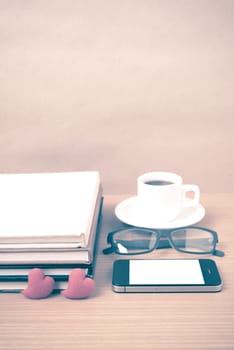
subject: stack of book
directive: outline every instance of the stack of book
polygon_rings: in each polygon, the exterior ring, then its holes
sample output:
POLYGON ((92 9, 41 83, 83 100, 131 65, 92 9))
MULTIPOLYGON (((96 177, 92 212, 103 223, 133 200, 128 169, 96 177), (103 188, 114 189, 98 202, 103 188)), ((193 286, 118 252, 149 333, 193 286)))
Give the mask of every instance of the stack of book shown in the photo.
POLYGON ((46 275, 53 276, 56 282, 56 290, 66 289, 69 275, 73 268, 85 268, 88 276, 92 276, 94 271, 99 222, 102 206, 102 187, 99 173, 95 171, 83 172, 40 173, 24 174, 0 174, 0 291, 20 291, 26 288, 29 270, 36 267, 41 268, 46 275))

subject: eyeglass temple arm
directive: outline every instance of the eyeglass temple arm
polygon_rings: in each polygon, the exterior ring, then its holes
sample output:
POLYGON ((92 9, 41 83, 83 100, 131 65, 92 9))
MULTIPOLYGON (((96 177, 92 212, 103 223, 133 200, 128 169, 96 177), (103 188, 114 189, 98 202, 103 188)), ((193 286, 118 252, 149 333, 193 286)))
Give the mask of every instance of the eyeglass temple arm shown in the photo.
POLYGON ((103 254, 107 255, 113 253, 114 252, 114 248, 112 246, 108 246, 110 247, 104 248, 102 252, 103 252, 103 254))
POLYGON ((213 251, 213 255, 220 257, 223 257, 225 254, 223 251, 217 250, 216 249, 213 251))
MULTIPOLYGON (((134 240, 128 241, 124 240, 120 240, 117 242, 123 245, 127 248, 149 249, 149 242, 151 241, 144 239, 141 240, 134 240)), ((170 248, 172 247, 168 239, 163 239, 159 241, 157 248, 158 249, 165 249, 170 248)), ((193 241, 197 243, 206 243, 208 239, 204 238, 200 239, 195 238, 193 241)), ((184 245, 184 240, 182 239, 180 240, 176 240, 176 246, 181 247, 185 246, 184 245)))
MULTIPOLYGON (((103 252, 104 255, 106 255, 110 254, 114 252, 114 248, 113 246, 109 246, 109 247, 104 248, 102 252, 103 252)), ((119 231, 117 230, 115 230, 111 232, 108 234, 107 242, 110 243, 110 237, 117 232, 119 231)))
MULTIPOLYGON (((123 244, 126 248, 139 249, 149 249, 149 240, 134 240, 130 241, 120 240, 119 243, 123 244)), ((170 244, 169 240, 165 239, 161 240, 160 239, 157 249, 164 249, 171 248, 171 244, 170 244)), ((103 254, 107 255, 108 254, 113 253, 115 249, 113 248, 115 247, 111 246, 104 249, 103 250, 103 254)), ((216 256, 223 257, 224 256, 224 252, 215 249, 212 254, 216 256)), ((183 247, 184 245, 184 240, 177 240, 177 247, 183 247)), ((203 242, 207 241, 206 237, 201 239, 194 239, 195 242, 199 242, 197 241, 203 242)))

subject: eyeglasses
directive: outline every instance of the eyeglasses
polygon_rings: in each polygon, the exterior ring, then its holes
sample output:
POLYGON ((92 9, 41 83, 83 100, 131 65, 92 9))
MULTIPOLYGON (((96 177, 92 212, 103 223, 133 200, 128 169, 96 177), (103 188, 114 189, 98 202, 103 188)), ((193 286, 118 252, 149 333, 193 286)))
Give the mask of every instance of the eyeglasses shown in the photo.
POLYGON ((165 231, 159 231, 137 228, 123 229, 114 231, 109 233, 107 238, 107 242, 111 246, 104 249, 102 253, 107 254, 114 253, 122 255, 135 255, 149 253, 156 249, 174 248, 176 250, 183 253, 196 254, 212 254, 220 257, 224 256, 224 252, 215 249, 218 242, 218 236, 216 231, 205 228, 193 226, 192 226, 165 231))

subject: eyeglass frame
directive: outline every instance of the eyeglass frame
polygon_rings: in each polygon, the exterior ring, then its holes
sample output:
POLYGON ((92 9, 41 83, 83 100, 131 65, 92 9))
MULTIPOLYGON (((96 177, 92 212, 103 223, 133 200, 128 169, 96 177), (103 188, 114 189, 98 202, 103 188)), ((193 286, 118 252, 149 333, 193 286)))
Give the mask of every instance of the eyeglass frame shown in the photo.
POLYGON ((110 244, 111 246, 103 249, 103 254, 107 255, 113 253, 120 255, 136 255, 147 254, 157 249, 174 248, 176 251, 181 252, 186 254, 203 255, 211 254, 216 256, 223 257, 225 252, 215 249, 218 242, 218 235, 216 231, 207 228, 196 226, 185 226, 187 227, 182 227, 174 229, 168 230, 158 230, 142 228, 137 227, 133 228, 123 228, 109 232, 107 238, 107 244, 110 244), (155 243, 153 247, 145 251, 141 252, 122 253, 115 250, 115 246, 113 240, 114 235, 122 231, 127 231, 138 230, 143 232, 145 231, 154 233, 154 235, 157 235, 155 243), (213 238, 213 247, 210 251, 204 252, 193 252, 185 251, 175 246, 171 237, 172 233, 183 229, 194 229, 199 230, 206 231, 212 234, 213 238), (168 242, 171 247, 167 246, 162 247, 158 248, 160 241, 161 237, 166 237, 168 242))

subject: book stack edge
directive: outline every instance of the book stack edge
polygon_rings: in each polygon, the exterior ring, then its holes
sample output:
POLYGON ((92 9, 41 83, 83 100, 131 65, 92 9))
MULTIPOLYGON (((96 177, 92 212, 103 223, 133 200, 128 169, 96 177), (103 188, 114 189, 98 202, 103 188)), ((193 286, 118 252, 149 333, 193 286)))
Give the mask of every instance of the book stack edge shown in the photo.
POLYGON ((84 268, 87 275, 93 278, 96 258, 96 252, 103 197, 100 176, 98 172, 91 171, 89 172, 47 173, 25 174, 0 174, 0 232, 0 292, 18 292, 27 287, 28 274, 31 269, 36 267, 42 269, 45 275, 52 276, 55 280, 57 290, 66 288, 69 275, 73 268, 84 268))

